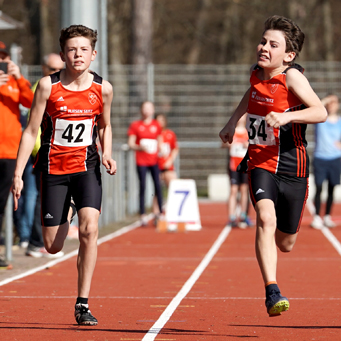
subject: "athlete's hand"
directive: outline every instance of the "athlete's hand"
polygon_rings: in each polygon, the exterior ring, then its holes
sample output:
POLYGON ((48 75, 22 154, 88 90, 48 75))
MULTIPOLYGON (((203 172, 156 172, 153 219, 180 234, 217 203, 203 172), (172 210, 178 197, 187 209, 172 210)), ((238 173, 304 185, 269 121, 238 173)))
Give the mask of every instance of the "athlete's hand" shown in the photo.
POLYGON ((287 112, 285 113, 271 112, 265 116, 265 122, 270 126, 276 128, 281 128, 279 127, 285 125, 291 121, 288 119, 289 113, 287 112))
POLYGON ((23 188, 23 181, 21 177, 14 177, 13 179, 12 190, 14 201, 14 210, 16 211, 18 207, 18 201, 21 195, 21 192, 23 188))
POLYGON ((233 142, 233 138, 235 131, 235 125, 234 125, 229 122, 228 122, 222 130, 220 131, 219 136, 223 142, 224 143, 231 143, 233 142))
POLYGON ((107 158, 109 159, 103 157, 102 163, 105 167, 107 171, 107 173, 111 175, 115 175, 117 171, 116 161, 111 158, 107 158))

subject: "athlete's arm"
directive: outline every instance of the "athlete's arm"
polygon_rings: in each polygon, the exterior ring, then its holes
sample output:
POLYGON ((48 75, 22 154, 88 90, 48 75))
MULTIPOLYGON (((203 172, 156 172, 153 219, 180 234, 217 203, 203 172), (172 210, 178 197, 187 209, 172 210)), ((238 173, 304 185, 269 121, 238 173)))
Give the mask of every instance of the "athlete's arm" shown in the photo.
POLYGON ((27 162, 30 155, 34 147, 39 129, 45 109, 47 101, 50 95, 51 91, 51 82, 50 77, 44 77, 39 81, 34 97, 33 102, 30 113, 28 124, 22 135, 17 156, 15 172, 14 173, 12 190, 14 198, 14 209, 16 210, 18 206, 18 200, 20 197, 23 186, 22 175, 27 162))
POLYGON ((232 143, 236 125, 240 118, 247 112, 249 97, 250 92, 250 88, 249 88, 244 95, 241 101, 233 114, 227 123, 224 127, 220 132, 219 135, 222 141, 225 143, 227 142, 232 143))
POLYGON ((302 103, 308 108, 300 110, 281 113, 271 112, 265 117, 265 121, 271 126, 277 128, 290 122, 295 123, 315 123, 324 122, 327 117, 327 111, 318 97, 310 85, 306 77, 301 72, 293 68, 287 71, 286 79, 288 90, 295 94, 296 97, 302 101, 302 103))
POLYGON ((140 145, 136 144, 136 135, 129 135, 128 137, 128 141, 127 143, 130 149, 137 151, 146 151, 146 147, 144 147, 140 145))
POLYGON ((116 174, 117 169, 116 165, 116 161, 112 159, 112 132, 110 120, 111 105, 113 97, 113 90, 111 85, 108 81, 103 81, 102 93, 103 103, 103 112, 98 122, 99 133, 99 137, 102 149, 102 164, 106 167, 107 171, 110 175, 116 174))

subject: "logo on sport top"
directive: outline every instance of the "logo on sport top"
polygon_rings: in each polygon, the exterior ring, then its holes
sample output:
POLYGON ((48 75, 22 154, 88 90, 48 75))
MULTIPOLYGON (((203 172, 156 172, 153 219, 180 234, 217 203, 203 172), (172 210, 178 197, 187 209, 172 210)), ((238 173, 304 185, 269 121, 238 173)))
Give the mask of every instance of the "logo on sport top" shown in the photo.
POLYGON ((89 93, 88 98, 88 99, 90 103, 90 104, 94 105, 96 103, 97 99, 97 95, 93 93, 89 93))
POLYGON ((272 84, 270 88, 271 95, 272 94, 274 94, 277 90, 279 85, 277 84, 272 84))
POLYGON ((157 127, 153 126, 152 125, 149 129, 151 133, 155 133, 157 131, 157 127))

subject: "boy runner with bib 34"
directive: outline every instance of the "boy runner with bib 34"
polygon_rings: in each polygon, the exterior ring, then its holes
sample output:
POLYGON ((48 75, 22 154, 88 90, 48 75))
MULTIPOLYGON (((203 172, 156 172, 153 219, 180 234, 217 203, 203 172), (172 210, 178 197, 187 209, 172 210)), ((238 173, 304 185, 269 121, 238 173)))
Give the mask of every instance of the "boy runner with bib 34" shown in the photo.
POLYGON ((283 252, 291 251, 296 241, 308 192, 309 161, 306 149, 307 143, 305 137, 307 123, 316 123, 325 121, 327 116, 326 110, 303 74, 303 69, 293 62, 303 47, 304 34, 296 24, 289 19, 279 16, 272 16, 266 20, 263 34, 257 48, 257 64, 251 68, 250 86, 233 115, 219 134, 223 142, 232 142, 236 124, 242 115, 247 112, 247 126, 249 137, 249 144, 246 163, 242 161, 241 165, 245 165, 249 176, 249 184, 251 199, 256 211, 256 255, 265 286, 267 311, 270 316, 280 315, 282 311, 289 310, 289 300, 281 294, 276 280, 277 257, 277 247, 283 252))

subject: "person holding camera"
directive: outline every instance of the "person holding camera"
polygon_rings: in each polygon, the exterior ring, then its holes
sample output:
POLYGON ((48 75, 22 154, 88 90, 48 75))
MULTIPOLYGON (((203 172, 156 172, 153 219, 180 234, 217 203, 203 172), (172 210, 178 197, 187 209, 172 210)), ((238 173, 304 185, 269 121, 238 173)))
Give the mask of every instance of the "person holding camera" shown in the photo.
MULTIPOLYGON (((19 105, 30 108, 33 101, 34 94, 32 93, 30 82, 23 77, 18 66, 12 61, 4 43, 0 41, 0 180, 0 232, 5 208, 11 185, 15 167, 17 154, 22 132, 22 127, 20 121, 20 112, 19 105)), ((7 263, 0 259, 0 267, 7 267, 7 263)))

